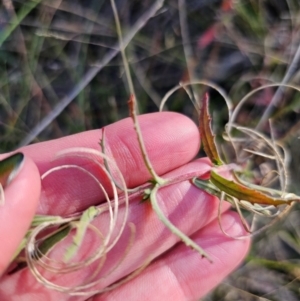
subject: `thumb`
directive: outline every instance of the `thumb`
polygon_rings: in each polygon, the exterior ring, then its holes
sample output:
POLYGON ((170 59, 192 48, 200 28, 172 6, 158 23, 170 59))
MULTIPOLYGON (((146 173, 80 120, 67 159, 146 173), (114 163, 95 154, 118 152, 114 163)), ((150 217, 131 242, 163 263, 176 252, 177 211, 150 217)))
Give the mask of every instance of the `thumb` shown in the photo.
POLYGON ((39 171, 32 160, 20 153, 17 153, 0 161, 0 182, 4 188, 4 203, 0 207, 0 239, 1 243, 0 248, 0 275, 3 273, 9 264, 14 254, 26 233, 30 225, 38 204, 40 194, 41 186, 39 171))

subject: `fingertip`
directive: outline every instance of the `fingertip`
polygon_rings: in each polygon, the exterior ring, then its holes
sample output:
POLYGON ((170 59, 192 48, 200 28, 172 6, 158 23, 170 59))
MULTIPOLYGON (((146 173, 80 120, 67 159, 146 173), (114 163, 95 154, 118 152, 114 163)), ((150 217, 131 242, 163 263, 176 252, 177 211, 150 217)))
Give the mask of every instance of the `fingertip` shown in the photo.
POLYGON ((241 264, 249 250, 250 244, 250 239, 247 235, 247 233, 243 226, 238 213, 228 211, 222 214, 222 219, 219 221, 216 219, 205 227, 194 234, 192 238, 209 256, 213 260, 211 262, 205 258, 201 258, 195 251, 187 249, 185 245, 180 245, 174 253, 173 257, 167 259, 167 264, 173 267, 172 272, 176 277, 176 281, 181 285, 181 289, 187 301, 203 297, 220 283, 241 264), (223 232, 220 227, 220 221, 222 226, 223 232), (223 231, 227 234, 226 236, 223 231))
POLYGON ((4 242, 1 246, 0 269, 0 274, 3 272, 9 263, 13 255, 26 233, 29 227, 36 210, 40 196, 41 184, 39 172, 36 166, 32 160, 25 156, 20 170, 13 180, 11 182, 5 189, 4 193, 5 197, 5 203, 0 209, 0 241, 4 242))

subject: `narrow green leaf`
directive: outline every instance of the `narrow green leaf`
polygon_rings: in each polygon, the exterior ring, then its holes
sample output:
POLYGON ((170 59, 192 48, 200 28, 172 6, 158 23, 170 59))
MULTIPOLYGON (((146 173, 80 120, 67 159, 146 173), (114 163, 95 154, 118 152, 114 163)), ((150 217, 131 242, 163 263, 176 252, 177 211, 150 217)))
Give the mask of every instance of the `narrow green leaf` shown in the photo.
MULTIPOLYGON (((45 222, 54 222, 63 219, 59 216, 58 216, 35 215, 31 223, 31 227, 27 232, 25 236, 22 240, 14 254, 13 259, 14 260, 24 248, 27 243, 28 238, 30 235, 33 229, 39 225, 45 222)), ((66 228, 64 225, 64 227, 54 231, 41 243, 39 247, 40 251, 44 254, 51 248, 53 243, 59 242, 60 240, 64 238, 65 233, 64 230, 66 228)))
POLYGON ((39 259, 42 255, 43 254, 47 254, 54 246, 68 235, 71 229, 71 227, 69 226, 62 226, 62 227, 58 229, 55 233, 51 235, 47 238, 40 244, 39 249, 40 252, 36 254, 35 255, 35 259, 39 259))
POLYGON ((198 178, 193 178, 192 181, 193 184, 197 187, 211 195, 213 195, 219 198, 221 197, 221 193, 222 193, 216 186, 211 183, 211 181, 207 180, 202 180, 198 178))
POLYGON ((27 237, 24 237, 19 245, 17 249, 14 253, 13 257, 11 258, 11 262, 13 262, 24 248, 26 245, 27 241, 27 237))
POLYGON ((292 203, 294 201, 299 201, 299 198, 274 198, 268 195, 264 194, 257 190, 253 189, 241 184, 227 179, 219 175, 216 171, 212 169, 211 174, 210 181, 222 191, 223 191, 227 194, 240 200, 244 200, 249 202, 253 204, 270 205, 278 206, 279 205, 292 203))
POLYGON ((199 122, 199 129, 203 146, 203 148, 206 154, 210 159, 214 165, 222 165, 223 163, 219 155, 216 145, 213 133, 211 127, 211 119, 208 108, 209 101, 209 97, 207 92, 202 101, 202 106, 200 111, 199 122))
POLYGON ((192 182, 195 186, 211 195, 215 196, 220 199, 223 198, 223 199, 231 204, 234 204, 233 197, 225 193, 224 193, 223 197, 222 194, 223 192, 218 188, 209 180, 202 180, 198 178, 194 178, 193 177, 192 182))
MULTIPOLYGON (((63 225, 57 230, 56 230, 51 234, 38 246, 39 252, 35 252, 31 255, 34 260, 37 260, 50 251, 55 245, 66 237, 69 233, 71 229, 71 227, 67 225, 63 225)), ((16 267, 11 270, 8 274, 10 275, 15 273, 24 268, 27 267, 27 262, 19 262, 16 267)), ((14 255, 14 259, 20 253, 21 249, 21 248, 26 247, 25 246, 27 242, 27 237, 25 237, 19 247, 19 249, 14 255)))
POLYGON ((24 18, 42 1, 40 0, 36 0, 38 1, 25 1, 27 2, 26 5, 22 5, 20 10, 16 16, 11 20, 10 20, 9 24, 2 29, 0 35, 0 48, 4 42, 10 37, 12 32, 19 26, 24 18))

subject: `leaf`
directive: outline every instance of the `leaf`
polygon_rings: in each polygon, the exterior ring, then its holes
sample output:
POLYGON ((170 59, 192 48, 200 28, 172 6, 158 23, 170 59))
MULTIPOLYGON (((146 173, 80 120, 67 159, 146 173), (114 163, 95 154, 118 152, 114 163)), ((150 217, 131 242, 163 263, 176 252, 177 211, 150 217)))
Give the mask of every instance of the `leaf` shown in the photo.
POLYGON ((73 243, 69 246, 64 255, 64 261, 67 262, 73 257, 81 245, 85 234, 87 229, 89 225, 93 220, 99 213, 98 209, 94 206, 92 206, 83 212, 83 213, 80 219, 77 223, 76 228, 76 233, 73 239, 73 243))
POLYGON ((211 183, 212 182, 208 180, 204 180, 197 178, 193 178, 192 181, 193 184, 200 189, 203 190, 209 194, 215 196, 219 198, 221 197, 221 193, 222 193, 216 186, 211 183))
POLYGON ((209 180, 203 180, 199 178, 194 178, 193 177, 192 182, 195 186, 213 196, 215 196, 220 199, 222 198, 226 201, 233 205, 234 205, 234 202, 233 197, 225 193, 222 195, 223 192, 218 188, 209 180))
POLYGON ((218 165, 219 166, 223 164, 223 163, 219 155, 216 145, 213 133, 211 127, 211 117, 209 113, 208 107, 209 99, 208 93, 205 93, 205 95, 202 101, 202 106, 200 111, 199 122, 199 129, 203 146, 203 148, 206 154, 210 159, 214 165, 218 165))
POLYGON ((47 254, 54 246, 68 235, 71 229, 71 227, 67 225, 63 225, 62 227, 57 230, 54 234, 49 235, 49 237, 44 240, 43 241, 38 247, 39 251, 38 253, 35 253, 34 257, 36 260, 40 258, 43 255, 47 254))
POLYGON ((210 179, 212 183, 222 191, 223 191, 227 194, 240 200, 244 200, 249 202, 253 204, 272 205, 276 206, 284 204, 289 204, 295 201, 299 201, 299 198, 295 197, 289 198, 274 198, 268 195, 264 194, 257 190, 253 189, 241 184, 225 178, 219 175, 216 171, 212 169, 211 171, 211 175, 210 179))

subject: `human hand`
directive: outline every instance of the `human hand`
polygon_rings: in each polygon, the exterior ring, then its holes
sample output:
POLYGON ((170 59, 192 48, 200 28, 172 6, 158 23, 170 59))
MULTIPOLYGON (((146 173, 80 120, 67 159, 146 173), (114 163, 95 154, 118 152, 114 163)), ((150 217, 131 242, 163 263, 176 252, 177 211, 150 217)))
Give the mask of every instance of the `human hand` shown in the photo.
MULTIPOLYGON (((150 258, 156 259, 136 277, 111 291, 101 295, 73 297, 47 288, 37 282, 28 269, 24 269, 12 275, 3 275, 0 282, 0 300, 88 300, 98 301, 103 300, 196 300, 203 296, 225 278, 242 261, 249 247, 249 240, 237 240, 226 237, 220 230, 217 219, 218 200, 195 187, 187 180, 161 189, 158 194, 160 206, 171 221, 200 245, 213 259, 212 263, 187 247, 162 224, 147 202, 140 204, 141 196, 136 196, 130 200, 128 221, 134 223, 136 230, 133 244, 122 262, 115 271, 106 277, 100 287, 109 286, 135 270, 150 258)), ((99 204, 104 198, 95 183, 91 183, 89 178, 70 170, 65 170, 47 178, 40 186, 40 175, 58 163, 51 161, 58 151, 73 147, 87 147, 99 150, 100 130, 94 130, 48 142, 31 145, 20 150, 25 154, 24 164, 18 175, 5 190, 6 202, 0 211, 0 235, 1 245, 0 272, 4 272, 12 255, 26 232, 34 214, 68 215, 82 210, 94 204, 99 204)), ((148 154, 156 172, 166 178, 180 175, 196 170, 205 173, 209 171, 210 165, 207 159, 200 159, 190 162, 198 151, 200 139, 197 127, 187 118, 178 114, 166 112, 139 116, 139 119, 148 154)), ((125 119, 106 127, 105 135, 107 152, 115 159, 129 187, 138 187, 150 179, 149 173, 144 165, 131 120, 125 119)), ((225 212, 222 216, 222 223, 224 230, 233 236, 238 236, 244 233, 239 217, 234 213, 225 212)), ((127 229, 115 247, 108 255, 106 261, 108 265, 122 255, 130 235, 127 229)), ((67 286, 72 286, 80 280, 84 281, 88 275, 83 273, 72 277, 68 275, 57 275, 52 277, 67 286)), ((101 228, 105 224, 106 218, 102 216, 94 222, 101 228)), ((61 245, 53 256, 63 255, 65 248, 61 245)), ((95 170, 96 166, 87 166, 85 161, 85 167, 95 170)), ((224 211, 229 206, 225 204, 224 211)))

